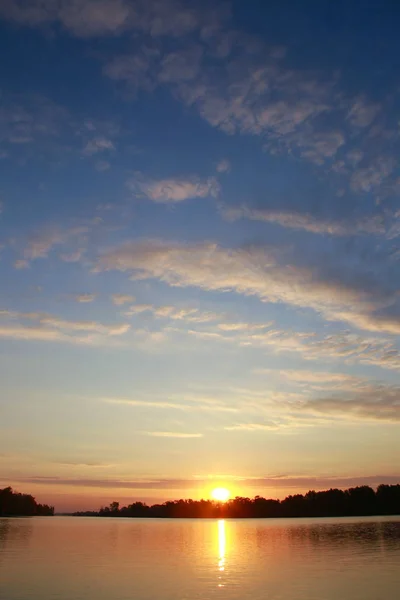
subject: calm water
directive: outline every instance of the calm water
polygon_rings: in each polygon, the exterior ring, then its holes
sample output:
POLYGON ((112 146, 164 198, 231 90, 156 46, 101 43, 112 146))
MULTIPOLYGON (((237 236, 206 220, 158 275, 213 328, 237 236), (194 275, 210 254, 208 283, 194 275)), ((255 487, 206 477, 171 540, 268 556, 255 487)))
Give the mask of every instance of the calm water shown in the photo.
POLYGON ((280 520, 150 520, 56 517, 50 518, 0 519, 0 600, 193 600, 197 599, 246 600, 397 600, 400 596, 400 518, 280 520))

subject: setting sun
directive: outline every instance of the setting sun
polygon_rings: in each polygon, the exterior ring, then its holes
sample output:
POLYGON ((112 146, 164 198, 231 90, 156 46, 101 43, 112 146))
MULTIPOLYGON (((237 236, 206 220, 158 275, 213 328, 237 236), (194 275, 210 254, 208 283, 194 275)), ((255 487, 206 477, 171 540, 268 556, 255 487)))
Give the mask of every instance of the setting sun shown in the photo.
POLYGON ((225 502, 229 499, 230 495, 230 491, 229 490, 225 488, 220 487, 212 490, 211 495, 213 499, 218 501, 221 502, 225 502))

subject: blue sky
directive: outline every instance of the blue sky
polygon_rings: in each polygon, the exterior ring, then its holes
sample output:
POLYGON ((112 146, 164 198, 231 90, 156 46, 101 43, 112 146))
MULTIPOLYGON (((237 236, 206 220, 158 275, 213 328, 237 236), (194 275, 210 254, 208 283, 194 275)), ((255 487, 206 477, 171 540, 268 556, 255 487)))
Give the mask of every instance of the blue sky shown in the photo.
POLYGON ((0 81, 0 250, 0 377, 0 458, 2 482, 54 502, 59 509, 95 507, 112 499, 158 499, 207 496, 211 487, 225 485, 235 493, 278 497, 312 488, 398 481, 400 333, 399 258, 400 217, 398 35, 400 12, 393 2, 260 2, 205 2, 169 0, 13 0, 0 5, 0 81))

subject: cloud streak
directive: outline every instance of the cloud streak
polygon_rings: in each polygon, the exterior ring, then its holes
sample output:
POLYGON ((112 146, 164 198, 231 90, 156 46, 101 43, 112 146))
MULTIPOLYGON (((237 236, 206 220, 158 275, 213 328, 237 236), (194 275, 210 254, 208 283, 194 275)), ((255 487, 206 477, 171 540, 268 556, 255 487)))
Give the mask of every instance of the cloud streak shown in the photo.
POLYGON ((235 407, 227 406, 220 404, 217 402, 205 403, 200 400, 196 402, 179 402, 171 401, 167 398, 162 401, 158 401, 142 399, 105 398, 104 397, 101 401, 108 404, 123 405, 121 406, 141 407, 151 409, 169 409, 185 411, 209 411, 233 413, 238 411, 235 407))
POLYGON ((265 331, 255 332, 250 330, 245 332, 197 331, 188 331, 188 335, 194 335, 201 339, 219 341, 224 343, 235 344, 244 347, 264 348, 277 354, 296 355, 307 361, 342 362, 350 366, 355 364, 376 366, 382 368, 396 371, 400 371, 400 352, 394 343, 384 338, 376 337, 364 337, 360 335, 349 333, 348 331, 324 335, 306 331, 289 331, 282 329, 270 328, 265 331))
MULTIPOLYGON (((17 261, 17 268, 29 266, 29 263, 34 260, 47 258, 52 250, 58 246, 64 247, 71 243, 73 244, 85 242, 90 227, 82 225, 68 228, 64 230, 57 228, 48 228, 38 232, 30 236, 26 245, 23 251, 23 259, 17 261)), ((83 251, 79 249, 79 256, 75 250, 73 254, 63 255, 66 262, 75 262, 79 261, 82 255, 83 251)))
POLYGON ((128 188, 135 193, 141 193, 153 202, 162 204, 175 203, 179 203, 190 199, 197 198, 217 197, 220 189, 218 182, 213 176, 205 180, 201 180, 195 177, 183 178, 155 180, 143 180, 139 178, 131 180, 127 183, 128 188))
POLYGON ((278 225, 285 228, 305 231, 311 233, 322 235, 343 236, 348 236, 352 237, 356 234, 377 235, 384 235, 386 231, 382 216, 377 216, 365 217, 352 222, 347 219, 340 220, 326 220, 309 213, 305 213, 286 211, 280 211, 268 209, 254 209, 244 206, 240 208, 227 208, 222 211, 223 216, 229 220, 247 219, 257 221, 278 225))
POLYGON ((84 294, 80 294, 74 297, 78 303, 91 303, 96 299, 97 295, 96 294, 92 294, 86 293, 84 294))
POLYGON ((117 306, 122 306, 132 302, 136 299, 132 296, 127 294, 114 294, 111 296, 113 304, 117 306))
POLYGON ((146 432, 141 432, 151 437, 169 438, 182 439, 200 438, 203 437, 203 433, 189 433, 181 432, 161 431, 150 431, 146 432))
POLYGON ((345 419, 362 419, 375 421, 390 422, 396 423, 400 421, 400 388, 397 386, 370 384, 362 387, 354 393, 341 397, 334 395, 309 400, 303 404, 303 409, 315 414, 338 416, 345 419))
POLYGON ((145 313, 151 313, 154 318, 159 319, 166 319, 174 321, 181 321, 195 323, 208 323, 216 320, 221 316, 216 313, 208 311, 202 311, 196 308, 184 308, 168 305, 155 306, 150 304, 139 304, 130 306, 123 314, 128 317, 133 317, 145 313))
POLYGON ((52 315, 44 313, 23 313, 15 311, 5 310, 0 310, 0 319, 6 319, 6 325, 0 324, 0 337, 11 339, 30 341, 52 341, 88 345, 95 345, 100 343, 104 343, 106 339, 123 336, 129 331, 130 325, 125 323, 109 325, 103 324, 96 321, 71 321, 52 315))
POLYGON ((334 372, 286 369, 282 370, 264 369, 256 369, 254 372, 261 375, 265 375, 268 377, 288 382, 297 385, 320 389, 326 386, 335 389, 352 389, 364 383, 364 379, 351 375, 343 373, 334 372))
MULTIPOLYGON (((333 477, 304 475, 300 476, 291 475, 256 477, 235 477, 236 482, 244 487, 264 488, 272 488, 319 489, 335 487, 340 488, 346 488, 359 485, 368 485, 377 486, 381 484, 396 484, 400 478, 398 474, 378 475, 352 477, 340 476, 333 477)), ((158 489, 162 490, 193 489, 203 485, 208 486, 210 482, 208 478, 203 480, 198 478, 187 479, 171 478, 160 479, 148 478, 130 480, 112 479, 46 477, 41 475, 32 477, 19 477, 13 478, 15 482, 38 484, 53 486, 89 487, 110 489, 158 489)))
POLYGON ((164 0, 160 2, 153 0, 60 0, 56 2, 52 0, 15 0, 3 2, 0 9, 0 16, 11 21, 25 26, 36 27, 59 23, 70 33, 78 37, 85 38, 118 34, 127 30, 144 32, 154 37, 169 35, 174 37, 183 36, 200 28, 214 25, 218 12, 215 10, 210 13, 203 10, 193 2, 183 2, 179 0, 164 0))
POLYGON ((278 248, 252 247, 235 249, 225 248, 212 243, 184 244, 146 240, 126 243, 103 254, 99 259, 97 269, 105 271, 112 270, 129 271, 135 279, 157 279, 175 287, 195 287, 211 291, 223 292, 234 291, 239 294, 259 297, 262 301, 312 309, 331 321, 343 321, 359 329, 397 334, 399 330, 400 316, 383 316, 375 311, 397 302, 397 292, 381 291, 372 280, 368 286, 350 282, 343 275, 330 278, 321 267, 302 266, 291 263, 282 263, 278 248))
POLYGON ((109 139, 102 137, 98 137, 88 141, 85 147, 82 152, 85 155, 89 156, 106 151, 115 150, 115 146, 113 142, 109 139))

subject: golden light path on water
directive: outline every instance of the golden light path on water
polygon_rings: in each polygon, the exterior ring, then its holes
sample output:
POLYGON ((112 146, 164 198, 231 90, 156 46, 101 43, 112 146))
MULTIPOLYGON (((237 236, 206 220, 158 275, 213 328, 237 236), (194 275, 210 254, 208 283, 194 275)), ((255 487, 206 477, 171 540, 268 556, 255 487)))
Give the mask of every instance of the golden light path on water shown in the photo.
POLYGON ((219 582, 218 587, 224 587, 224 583, 222 581, 223 577, 222 576, 225 569, 225 563, 226 543, 225 520, 218 520, 218 547, 219 551, 218 568, 220 572, 219 578, 219 582))

